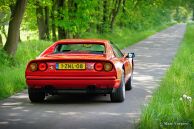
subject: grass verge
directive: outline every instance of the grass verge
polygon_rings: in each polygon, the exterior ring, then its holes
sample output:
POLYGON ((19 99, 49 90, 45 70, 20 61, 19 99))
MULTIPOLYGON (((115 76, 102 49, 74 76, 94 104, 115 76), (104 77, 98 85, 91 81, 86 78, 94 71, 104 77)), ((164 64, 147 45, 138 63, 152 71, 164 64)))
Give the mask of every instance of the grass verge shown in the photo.
POLYGON ((2 49, 0 51, 0 81, 0 99, 6 98, 7 97, 15 93, 20 91, 25 88, 26 88, 25 79, 24 72, 25 74, 25 68, 28 61, 35 58, 37 56, 46 48, 51 44, 50 42, 42 41, 37 41, 33 40, 33 41, 24 42, 20 43, 18 48, 17 53, 15 58, 12 58, 8 57, 2 49))
POLYGON ((173 63, 163 79, 159 88, 154 92, 153 96, 148 105, 148 106, 143 109, 142 114, 140 120, 140 125, 139 129, 194 129, 194 100, 191 99, 194 98, 194 37, 194 24, 188 24, 185 36, 173 62, 173 63))
MULTIPOLYGON (((35 58, 37 56, 46 48, 51 45, 51 42, 44 41, 30 40, 32 41, 28 41, 20 43, 17 51, 16 56, 14 59, 7 56, 4 51, 0 49, 0 81, 0 99, 6 98, 7 97, 26 88, 24 73, 25 75, 25 68, 28 61, 35 58)), ((114 29, 116 30, 112 33, 104 34, 101 35, 93 33, 86 33, 80 37, 83 38, 98 38, 109 39, 117 43, 118 43, 118 45, 121 49, 125 47, 129 46, 155 33, 172 25, 173 24, 168 24, 162 26, 156 27, 145 31, 137 32, 126 29, 120 30, 122 29, 114 29)))

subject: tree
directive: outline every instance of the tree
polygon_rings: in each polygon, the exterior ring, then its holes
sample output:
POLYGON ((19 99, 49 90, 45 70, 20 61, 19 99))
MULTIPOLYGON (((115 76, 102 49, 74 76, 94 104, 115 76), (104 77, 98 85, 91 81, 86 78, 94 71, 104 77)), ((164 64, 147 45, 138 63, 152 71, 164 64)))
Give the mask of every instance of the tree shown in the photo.
POLYGON ((57 3, 56 0, 52 0, 52 7, 51 12, 52 26, 52 40, 55 41, 56 41, 57 38, 56 33, 56 28, 55 21, 56 23, 55 19, 55 15, 56 7, 57 3))
POLYGON ((49 39, 49 22, 48 24, 49 20, 49 16, 48 12, 49 13, 47 5, 45 8, 39 0, 36 0, 36 12, 37 22, 39 35, 39 39, 43 40, 48 39, 49 39))
POLYGON ((67 32, 63 26, 61 21, 65 20, 64 19, 64 12, 63 14, 64 11, 62 10, 65 10, 66 2, 65 0, 58 0, 57 7, 58 5, 58 39, 62 39, 67 38, 67 34, 68 36, 67 32))
POLYGON ((102 33, 106 32, 109 27, 108 20, 108 0, 103 0, 103 13, 102 24, 101 31, 102 33))
POLYGON ((113 30, 113 26, 115 22, 116 17, 118 14, 121 6, 122 0, 116 0, 114 3, 114 9, 113 7, 110 19, 110 28, 112 32, 113 30))
POLYGON ((0 35, 0 49, 3 45, 3 42, 1 34, 0 35))
POLYGON ((1 6, 0 4, 0 33, 1 31, 0 36, 0 47, 4 46, 3 45, 3 34, 6 39, 7 37, 7 35, 5 29, 5 24, 6 26, 9 22, 10 18, 10 11, 9 6, 8 6, 5 4, 1 2, 0 1, 1 6))
POLYGON ((188 0, 186 1, 188 5, 188 6, 191 10, 192 14, 192 19, 194 22, 194 0, 188 0))
POLYGON ((4 49, 8 54, 9 55, 14 56, 16 52, 18 44, 19 36, 20 27, 22 20, 22 19, 25 9, 27 1, 28 0, 18 0, 15 2, 17 3, 13 5, 12 3, 10 6, 11 11, 12 9, 11 14, 11 18, 9 22, 8 36, 7 39, 6 43, 4 47, 4 49))

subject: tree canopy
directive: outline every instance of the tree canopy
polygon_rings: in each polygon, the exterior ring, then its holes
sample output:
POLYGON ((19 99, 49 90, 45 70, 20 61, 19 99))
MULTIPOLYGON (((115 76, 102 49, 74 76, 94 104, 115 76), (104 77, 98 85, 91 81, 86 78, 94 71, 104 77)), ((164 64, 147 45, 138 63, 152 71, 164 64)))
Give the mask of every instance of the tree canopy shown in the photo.
MULTIPOLYGON (((114 31, 115 27, 128 28, 135 31, 139 31, 143 30, 171 22, 173 20, 179 22, 183 22, 187 21, 188 17, 194 10, 194 0, 152 0, 28 0, 0 0, 0 41, 3 33, 7 40, 4 48, 8 53, 14 55, 15 52, 11 52, 18 47, 12 43, 8 44, 10 30, 7 35, 5 29, 5 25, 11 27, 10 24, 14 19, 13 15, 19 15, 16 13, 24 13, 21 18, 23 21, 19 30, 34 31, 37 31, 39 39, 44 40, 51 40, 55 41, 59 39, 72 38, 79 38, 83 33, 87 32, 106 33, 110 33, 114 31), (14 11, 17 7, 17 2, 20 2, 20 4, 24 4, 24 9, 20 9, 21 12, 14 11), (17 47, 12 50, 8 47, 12 46, 17 47), (27 7, 25 3, 21 1, 27 1, 27 7), (26 6, 26 10, 24 10, 26 6)), ((19 36, 19 31, 16 31, 18 34, 14 36, 20 37, 19 36)), ((19 40, 19 38, 14 38, 14 40, 19 40)), ((15 26, 11 29, 17 29, 15 26)))

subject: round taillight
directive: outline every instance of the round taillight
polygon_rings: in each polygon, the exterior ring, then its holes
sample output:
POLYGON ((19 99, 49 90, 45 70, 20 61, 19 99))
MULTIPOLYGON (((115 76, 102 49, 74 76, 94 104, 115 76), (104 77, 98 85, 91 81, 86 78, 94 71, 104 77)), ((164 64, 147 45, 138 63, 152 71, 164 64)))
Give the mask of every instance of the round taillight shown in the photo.
POLYGON ((37 71, 38 67, 37 68, 37 63, 31 63, 29 66, 29 70, 33 72, 36 71, 37 71))
POLYGON ((94 67, 96 71, 102 71, 103 69, 103 64, 101 63, 96 63, 94 67))
POLYGON ((41 63, 38 65, 38 69, 41 71, 45 71, 47 68, 47 64, 45 63, 41 63))
POLYGON ((113 66, 111 63, 105 63, 104 66, 104 70, 107 71, 107 72, 112 70, 113 66))

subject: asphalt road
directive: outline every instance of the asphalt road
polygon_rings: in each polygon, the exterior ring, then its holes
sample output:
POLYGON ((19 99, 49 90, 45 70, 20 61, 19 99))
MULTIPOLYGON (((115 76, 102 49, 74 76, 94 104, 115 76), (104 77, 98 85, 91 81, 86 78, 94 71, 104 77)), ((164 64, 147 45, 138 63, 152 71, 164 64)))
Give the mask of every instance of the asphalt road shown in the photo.
POLYGON ((17 94, 11 97, 0 102, 0 129, 126 129, 133 128, 137 125, 142 107, 146 104, 155 88, 157 87, 160 80, 164 75, 172 60, 183 37, 185 29, 185 24, 180 24, 171 27, 148 38, 136 44, 131 47, 125 49, 124 52, 136 52, 135 65, 135 70, 133 80, 133 87, 132 91, 126 91, 126 98, 125 102, 121 103, 111 103, 110 100, 109 95, 105 96, 98 96, 76 95, 56 96, 48 98, 45 103, 39 104, 31 104, 28 98, 26 91, 17 94))

